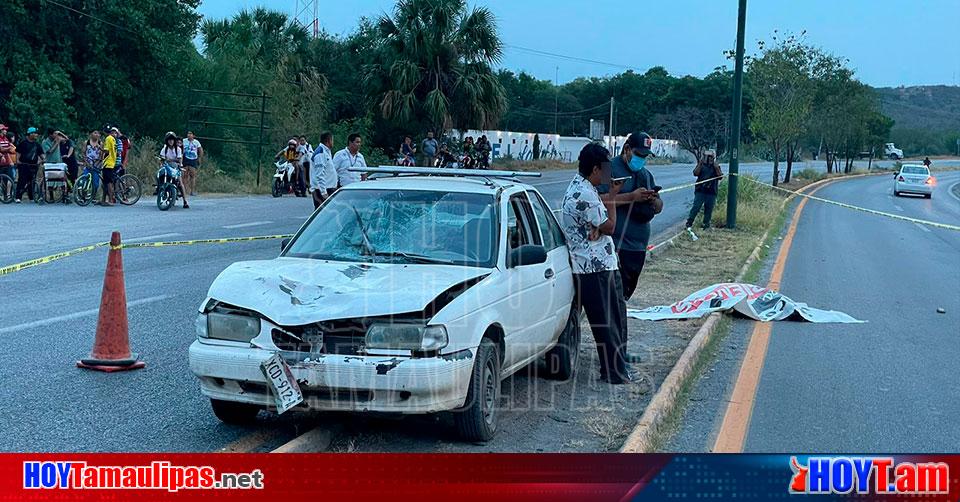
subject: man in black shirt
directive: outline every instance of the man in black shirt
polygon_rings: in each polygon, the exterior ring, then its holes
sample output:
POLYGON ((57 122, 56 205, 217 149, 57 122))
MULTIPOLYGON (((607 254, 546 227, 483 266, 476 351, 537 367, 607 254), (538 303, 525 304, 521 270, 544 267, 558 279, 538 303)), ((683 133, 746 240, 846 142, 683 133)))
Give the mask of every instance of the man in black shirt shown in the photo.
POLYGON ((28 191, 30 200, 34 200, 34 196, 42 196, 42 194, 34 194, 34 181, 39 165, 43 162, 44 158, 41 144, 37 141, 38 135, 38 130, 34 127, 27 128, 27 136, 21 141, 17 147, 18 161, 18 171, 19 175, 17 183, 16 196, 15 198, 17 203, 21 203, 21 197, 24 191, 28 191))
POLYGON ((702 206, 704 210, 703 229, 709 228, 716 200, 719 181, 723 174, 722 170, 715 160, 715 153, 709 150, 703 155, 703 160, 698 162, 693 172, 697 179, 694 202, 686 222, 686 227, 691 228, 696 217, 702 206))

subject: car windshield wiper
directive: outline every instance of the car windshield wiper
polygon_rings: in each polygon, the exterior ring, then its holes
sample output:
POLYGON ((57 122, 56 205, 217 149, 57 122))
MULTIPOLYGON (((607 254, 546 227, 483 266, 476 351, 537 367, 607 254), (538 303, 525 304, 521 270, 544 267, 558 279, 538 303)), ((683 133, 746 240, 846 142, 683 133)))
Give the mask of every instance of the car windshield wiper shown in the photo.
POLYGON ((454 265, 456 264, 452 261, 435 258, 420 254, 394 251, 377 251, 372 253, 373 256, 390 257, 399 257, 415 263, 443 264, 454 265))
POLYGON ((366 231, 365 226, 362 219, 360 214, 356 207, 352 207, 361 233, 362 241, 362 245, 364 249, 364 254, 371 255, 375 255, 376 252, 371 243, 366 231))

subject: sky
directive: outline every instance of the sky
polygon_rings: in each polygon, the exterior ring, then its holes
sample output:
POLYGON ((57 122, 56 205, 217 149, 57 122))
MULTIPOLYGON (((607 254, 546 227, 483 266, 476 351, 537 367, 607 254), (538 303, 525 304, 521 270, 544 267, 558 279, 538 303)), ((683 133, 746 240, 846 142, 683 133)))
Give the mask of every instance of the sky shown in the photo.
MULTIPOLYGON (((523 70, 541 79, 566 82, 576 78, 617 74, 629 68, 642 71, 654 66, 664 66, 670 74, 704 76, 720 65, 734 66, 723 55, 723 51, 735 47, 738 0, 679 0, 657 1, 635 0, 482 0, 469 2, 471 6, 485 6, 495 14, 506 51, 499 66, 516 71, 523 70), (549 56, 534 51, 546 52, 598 62, 587 62, 549 56)), ((758 40, 769 40, 775 31, 797 33, 806 30, 806 41, 833 54, 846 57, 860 80, 875 87, 945 84, 960 86, 960 0, 748 0, 745 45, 747 54, 756 53, 758 40)), ((354 29, 359 16, 375 17, 392 9, 393 0, 319 0, 320 27, 329 33, 346 34, 354 29)), ((199 10, 207 18, 225 18, 244 8, 268 4, 257 0, 203 0, 199 10)), ((273 0, 269 7, 292 14, 300 0, 273 0)))

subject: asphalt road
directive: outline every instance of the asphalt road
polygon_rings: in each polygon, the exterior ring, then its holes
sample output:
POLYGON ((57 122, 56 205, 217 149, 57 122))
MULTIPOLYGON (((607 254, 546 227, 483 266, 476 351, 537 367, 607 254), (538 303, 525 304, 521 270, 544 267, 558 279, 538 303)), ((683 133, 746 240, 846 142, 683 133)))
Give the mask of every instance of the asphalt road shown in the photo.
MULTIPOLYGON (((194 338, 195 312, 215 276, 232 262, 276 256, 280 242, 274 241, 124 250, 124 260, 132 348, 147 362, 147 369, 129 373, 105 374, 75 369, 75 361, 89 354, 96 324, 106 251, 100 250, 0 277, 0 295, 3 299, 0 355, 6 362, 0 369, 4 384, 0 396, 7 405, 0 422, 6 437, 0 449, 14 451, 201 451, 227 449, 269 449, 315 425, 316 417, 288 414, 248 428, 228 427, 216 421, 187 367, 186 350, 194 338)), ((179 240, 294 232, 313 209, 309 199, 257 197, 201 197, 193 199, 189 210, 158 211, 149 196, 134 207, 106 208, 24 204, 0 206, 3 240, 0 263, 4 265, 108 239, 111 230, 120 230, 125 241, 179 240)), ((682 222, 692 196, 692 189, 664 195, 666 210, 654 220, 654 235, 682 222)), ((573 171, 548 173, 535 182, 551 205, 557 206, 573 171)), ((658 184, 668 187, 692 181, 691 166, 653 166, 658 184)), ((742 171, 769 176, 770 164, 747 164, 742 171)))
MULTIPOLYGON (((960 350, 960 232, 904 222, 812 201, 803 210, 786 265, 781 290, 793 299, 824 308, 837 309, 869 322, 861 325, 787 323, 774 323, 743 451, 750 452, 844 452, 855 451, 926 452, 955 452, 960 444, 960 428, 953 419, 960 411, 960 384, 955 376, 960 350)), ((709 451, 715 441, 747 344, 752 322, 739 320, 717 349, 716 356, 690 394, 691 399, 677 433, 664 449, 670 451, 709 451)), ((818 191, 817 196, 914 218, 953 224, 960 224, 960 198, 950 192, 960 181, 960 171, 935 173, 939 181, 932 199, 892 196, 892 179, 882 176, 839 181, 818 191)))

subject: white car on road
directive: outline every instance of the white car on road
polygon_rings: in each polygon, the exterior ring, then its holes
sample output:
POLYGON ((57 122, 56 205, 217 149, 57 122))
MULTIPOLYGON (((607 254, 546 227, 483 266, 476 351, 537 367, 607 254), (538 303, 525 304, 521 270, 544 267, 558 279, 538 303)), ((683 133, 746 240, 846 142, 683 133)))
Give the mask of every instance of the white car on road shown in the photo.
POLYGON ((893 192, 896 197, 906 193, 923 195, 926 198, 931 198, 937 180, 931 175, 928 168, 922 165, 907 164, 902 166, 899 172, 894 174, 895 179, 894 183, 893 192))
POLYGON ((275 259, 233 263, 215 279, 197 317, 197 339, 189 348, 189 363, 217 417, 228 423, 250 422, 263 409, 284 412, 287 408, 413 414, 452 411, 459 434, 466 440, 487 440, 496 432, 501 380, 540 358, 546 358, 546 372, 559 379, 571 378, 578 363, 580 335, 578 313, 572 310, 574 291, 569 255, 558 222, 539 192, 518 180, 491 176, 452 176, 450 170, 381 168, 393 172, 431 172, 427 175, 383 177, 343 187, 317 210, 275 259))

